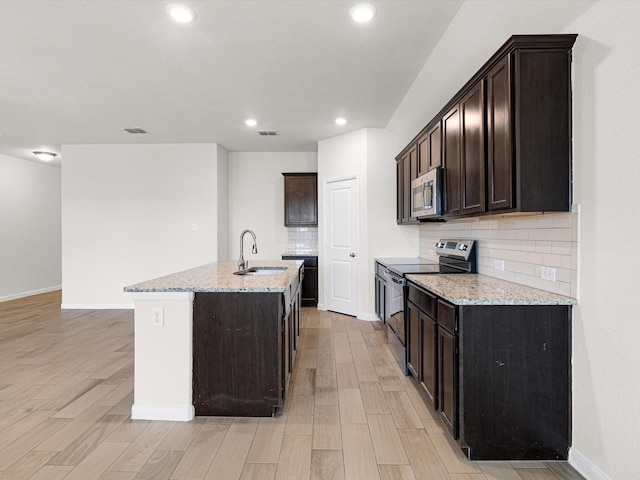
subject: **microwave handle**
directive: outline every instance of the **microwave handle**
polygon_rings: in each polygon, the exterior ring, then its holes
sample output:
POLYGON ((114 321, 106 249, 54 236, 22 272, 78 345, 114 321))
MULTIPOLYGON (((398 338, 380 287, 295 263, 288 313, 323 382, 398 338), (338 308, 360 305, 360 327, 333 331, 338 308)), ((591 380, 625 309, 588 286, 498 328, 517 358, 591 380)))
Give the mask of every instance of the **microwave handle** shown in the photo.
POLYGON ((423 201, 423 205, 426 210, 429 210, 433 208, 433 206, 431 202, 433 200, 430 198, 428 203, 427 201, 426 195, 427 191, 427 186, 428 188, 429 196, 432 197, 433 191, 433 181, 428 181, 430 182, 424 182, 423 185, 423 190, 422 195, 423 201))

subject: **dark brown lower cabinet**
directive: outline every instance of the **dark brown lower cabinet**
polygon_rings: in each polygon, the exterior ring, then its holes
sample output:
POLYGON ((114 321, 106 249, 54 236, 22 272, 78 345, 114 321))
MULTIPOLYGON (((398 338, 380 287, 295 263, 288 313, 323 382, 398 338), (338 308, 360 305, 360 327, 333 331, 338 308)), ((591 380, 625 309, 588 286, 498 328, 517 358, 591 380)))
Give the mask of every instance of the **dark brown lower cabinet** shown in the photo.
POLYGON ((430 400, 435 407, 436 405, 436 376, 437 328, 436 321, 426 314, 410 301, 407 302, 408 339, 408 368, 410 373, 418 382, 422 388, 423 392, 430 400))
POLYGON ((295 282, 286 293, 274 292, 259 293, 249 292, 230 292, 196 293, 193 306, 193 402, 197 416, 273 416, 284 403, 288 383, 293 368, 299 332, 300 306, 300 284, 295 282))
POLYGON ((470 460, 566 460, 571 442, 571 338, 571 305, 453 305, 439 297, 434 308, 434 294, 409 281, 407 291, 407 341, 410 370, 427 405, 434 406, 460 447, 470 460))
POLYGON ((301 287, 301 296, 300 305, 313 307, 317 306, 318 300, 318 256, 302 255, 283 255, 281 260, 300 260, 304 261, 304 278, 301 287))
POLYGON ((454 334, 440 326, 438 329, 438 361, 437 365, 438 369, 438 409, 450 432, 457 438, 457 415, 458 411, 457 406, 457 373, 456 338, 454 334))
POLYGON ((420 377, 420 385, 430 401, 435 407, 436 393, 436 388, 437 342, 438 341, 437 334, 438 330, 436 321, 428 315, 420 312, 420 321, 422 332, 421 346, 422 356, 422 369, 420 377))

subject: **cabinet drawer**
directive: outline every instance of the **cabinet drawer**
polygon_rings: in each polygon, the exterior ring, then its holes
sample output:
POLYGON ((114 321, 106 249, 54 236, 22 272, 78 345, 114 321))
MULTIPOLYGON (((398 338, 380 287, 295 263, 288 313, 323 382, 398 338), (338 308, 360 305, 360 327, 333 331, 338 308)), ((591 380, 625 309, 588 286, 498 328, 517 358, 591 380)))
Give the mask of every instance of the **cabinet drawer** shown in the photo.
POLYGON ((456 311, 456 307, 452 305, 441 300, 438 300, 438 308, 437 323, 443 327, 451 332, 457 332, 456 311))
POLYGON ((431 317, 435 317, 436 301, 436 297, 429 293, 419 289, 412 284, 409 284, 408 295, 408 299, 415 304, 418 308, 431 317))

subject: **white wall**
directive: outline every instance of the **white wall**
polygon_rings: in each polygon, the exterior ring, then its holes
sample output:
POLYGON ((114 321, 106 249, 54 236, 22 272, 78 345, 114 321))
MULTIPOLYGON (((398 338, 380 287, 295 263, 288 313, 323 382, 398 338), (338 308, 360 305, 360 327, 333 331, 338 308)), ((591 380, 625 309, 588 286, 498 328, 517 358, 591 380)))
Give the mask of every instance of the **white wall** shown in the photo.
POLYGON ((122 291, 124 286, 215 261, 218 253, 218 146, 214 144, 156 144, 152 145, 62 145, 62 264, 63 308, 113 308, 134 306, 131 295, 122 291))
POLYGON ((317 172, 317 154, 313 152, 229 152, 229 230, 228 235, 230 259, 237 260, 239 256, 239 235, 246 228, 253 230, 257 236, 258 254, 252 254, 250 234, 245 237, 245 259, 251 262, 258 259, 279 259, 287 249, 288 242, 287 229, 284 225, 284 178, 281 173, 294 172, 317 172))
POLYGON ((218 144, 217 149, 217 167, 218 165, 217 177, 217 260, 223 260, 229 258, 229 171, 228 152, 218 144))
POLYGON ((418 228, 406 229, 396 224, 396 176, 395 157, 402 147, 395 136, 382 129, 363 129, 318 142, 319 222, 319 308, 325 308, 325 270, 323 250, 324 246, 324 212, 323 189, 327 180, 353 175, 358 178, 359 204, 358 294, 358 317, 365 319, 376 319, 374 311, 373 258, 381 256, 416 256, 418 249, 418 228))
MULTIPOLYGON (((640 176, 639 147, 635 107, 640 101, 640 65, 636 60, 640 54, 640 30, 636 27, 640 13, 640 1, 616 1, 581 2, 572 0, 531 2, 503 1, 466 1, 387 127, 405 141, 410 140, 420 129, 512 33, 579 33, 573 52, 573 128, 574 198, 579 214, 571 216, 571 235, 577 239, 576 290, 578 304, 573 310, 573 443, 569 461, 589 479, 631 480, 638 478, 639 463, 635 451, 636 438, 639 427, 640 371, 640 331, 635 307, 637 271, 640 267, 640 256, 633 254, 620 262, 621 250, 615 246, 640 235, 640 222, 632 207, 640 200, 637 180, 640 176)), ((478 221, 478 230, 456 221, 439 228, 462 229, 469 235, 483 235, 483 225, 494 220, 478 221)), ((523 219, 522 229, 534 233, 542 228, 527 223, 547 220, 523 219)), ((420 255, 427 255, 429 231, 424 225, 420 255)), ((497 219, 495 230, 509 230, 508 225, 514 219, 497 219)))
MULTIPOLYGON (((612 247, 614 242, 640 238, 640 219, 633 207, 640 199, 638 180, 640 176, 638 121, 633 106, 640 105, 640 43, 640 3, 635 1, 618 2, 602 1, 566 29, 580 34, 574 50, 574 164, 575 199, 580 205, 579 281, 578 304, 574 311, 573 339, 574 461, 595 466, 613 480, 638 479, 640 466, 635 447, 640 421, 639 401, 640 397, 640 329, 637 311, 637 273, 640 268, 640 256, 632 253, 621 262, 620 250, 612 247)), ((600 478, 595 471, 591 478, 600 478)))
POLYGON ((61 229, 60 225, 61 213, 60 170, 61 169, 0 154, 0 301, 8 300, 59 289, 61 284, 61 229))

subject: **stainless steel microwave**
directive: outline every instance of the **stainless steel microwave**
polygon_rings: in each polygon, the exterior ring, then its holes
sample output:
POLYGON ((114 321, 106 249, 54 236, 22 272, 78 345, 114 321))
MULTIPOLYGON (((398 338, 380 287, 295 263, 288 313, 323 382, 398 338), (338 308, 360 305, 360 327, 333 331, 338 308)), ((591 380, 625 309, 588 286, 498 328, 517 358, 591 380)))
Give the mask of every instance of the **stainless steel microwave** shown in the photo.
POLYGON ((433 216, 438 216, 442 214, 441 202, 442 192, 442 168, 437 168, 429 171, 411 182, 411 216, 420 219, 427 218, 433 216))

